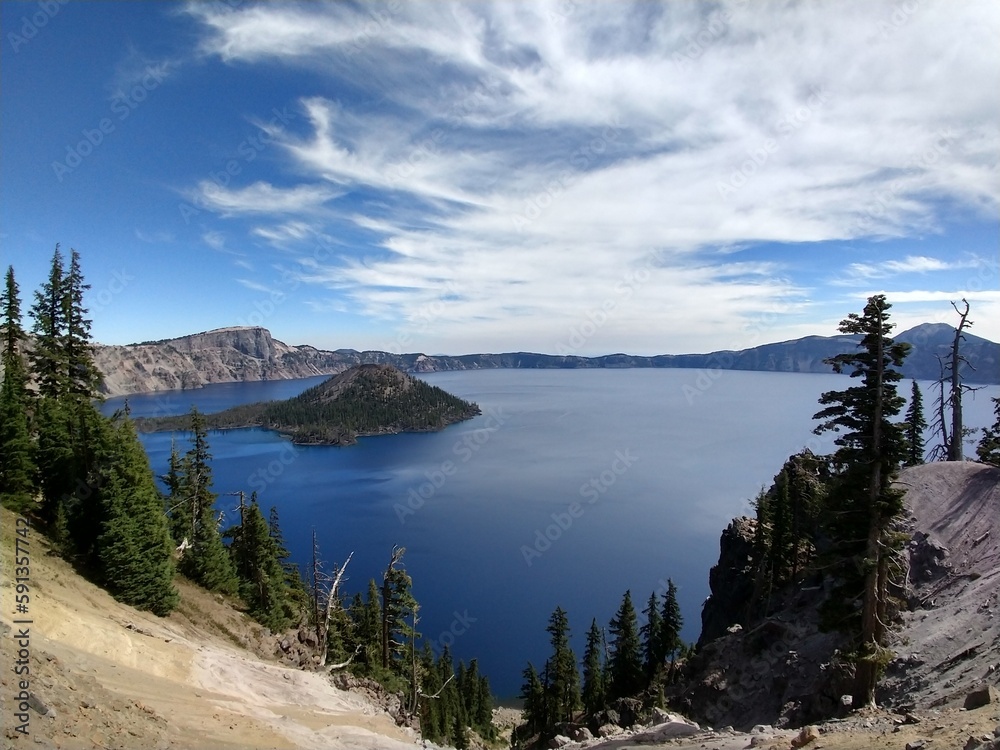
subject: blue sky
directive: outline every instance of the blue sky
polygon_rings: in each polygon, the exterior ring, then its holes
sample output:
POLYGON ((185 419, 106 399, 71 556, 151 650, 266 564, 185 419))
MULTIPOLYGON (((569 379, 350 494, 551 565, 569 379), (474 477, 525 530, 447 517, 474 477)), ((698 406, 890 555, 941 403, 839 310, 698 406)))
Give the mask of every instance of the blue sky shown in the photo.
POLYGON ((828 335, 873 292, 887 293, 901 329, 922 321, 956 321, 948 301, 968 297, 977 334, 1000 341, 1000 174, 1000 4, 983 1, 751 3, 529 1, 334 3, 43 2, 0 2, 0 261, 14 266, 26 303, 42 281, 55 244, 81 251, 97 341, 123 344, 233 325, 263 325, 287 343, 437 353, 524 350, 571 353, 676 353, 738 348, 810 334, 828 335))

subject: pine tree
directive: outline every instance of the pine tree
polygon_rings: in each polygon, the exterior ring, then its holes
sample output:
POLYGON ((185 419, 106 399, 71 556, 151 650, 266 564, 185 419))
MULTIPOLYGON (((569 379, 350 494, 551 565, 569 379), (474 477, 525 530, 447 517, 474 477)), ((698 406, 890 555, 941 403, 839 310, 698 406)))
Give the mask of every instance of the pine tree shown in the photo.
POLYGON ((89 401, 99 397, 101 377, 93 358, 93 351, 90 338, 91 320, 86 317, 88 311, 83 305, 83 294, 91 285, 84 283, 78 251, 71 249, 70 264, 63 281, 63 299, 65 331, 62 347, 66 361, 67 388, 69 393, 77 398, 89 401))
POLYGON ((924 431, 927 425, 923 412, 922 394, 915 379, 911 383, 911 398, 905 417, 906 455, 904 465, 909 466, 915 466, 924 463, 925 448, 924 431))
POLYGON ((103 482, 102 499, 105 505, 103 532, 98 541, 103 579, 107 588, 120 601, 164 617, 178 604, 178 594, 173 585, 174 566, 173 551, 168 525, 147 456, 137 436, 132 422, 126 418, 117 428, 114 435, 114 455, 109 467, 110 476, 103 482))
POLYGON ((652 680, 663 663, 665 655, 661 642, 662 634, 662 618, 659 600, 654 591, 650 596, 646 607, 643 611, 647 621, 639 628, 642 639, 643 663, 647 681, 652 680))
POLYGON ((66 330, 66 304, 63 259, 57 243, 47 281, 35 295, 35 302, 30 311, 34 323, 35 345, 30 357, 40 396, 56 399, 66 392, 68 380, 68 361, 64 346, 66 330))
POLYGON ((524 678, 520 696, 523 700, 523 718, 531 734, 542 733, 549 723, 549 719, 546 709, 544 687, 534 666, 529 662, 522 674, 524 678))
POLYGON ((977 447, 977 456, 981 462, 988 463, 996 466, 1000 466, 1000 398, 994 397, 992 400, 994 404, 995 421, 992 426, 983 430, 983 435, 977 447))
POLYGON ((674 665, 679 652, 681 652, 683 645, 680 635, 683 627, 683 619, 677 597, 677 587, 672 579, 668 579, 668 588, 664 596, 661 618, 661 634, 660 639, 665 659, 669 659, 671 663, 671 674, 674 674, 674 665))
POLYGON ((411 615, 416 604, 411 592, 412 581, 405 569, 398 567, 406 548, 396 547, 392 552, 389 564, 384 574, 381 592, 381 653, 383 670, 398 669, 398 660, 410 638, 410 631, 405 622, 405 618, 411 615))
POLYGON ((279 551, 271 536, 268 524, 263 517, 254 492, 248 506, 243 510, 241 523, 231 531, 233 539, 230 549, 240 583, 239 590, 241 596, 248 605, 249 615, 273 631, 282 630, 287 624, 285 590, 285 575, 279 560, 279 551))
POLYGON ((0 389, 0 503, 18 512, 25 512, 33 506, 36 492, 33 452, 34 448, 29 429, 28 416, 27 374, 22 355, 22 348, 25 337, 21 319, 19 290, 15 280, 13 268, 8 266, 4 290, 0 298, 0 313, 4 339, 2 355, 3 379, 0 389))
POLYGON ((584 710, 587 715, 593 716, 606 707, 606 673, 603 658, 603 634, 594 618, 587 635, 583 661, 583 680, 582 701, 584 710))
POLYGON ((641 646, 636 615, 629 590, 625 592, 621 606, 610 622, 609 629, 612 639, 609 663, 609 674, 610 678, 609 693, 612 699, 633 696, 643 689, 644 681, 641 654, 641 646))
POLYGON ((208 590, 235 595, 238 587, 237 577, 231 558, 219 532, 213 508, 217 496, 211 491, 212 479, 209 448, 204 418, 192 407, 191 418, 193 442, 182 463, 181 486, 182 498, 181 512, 173 518, 175 540, 181 529, 177 529, 178 515, 186 521, 190 519, 191 529, 184 534, 190 545, 181 558, 179 569, 185 575, 208 590))
POLYGON ((821 395, 820 404, 826 407, 814 416, 823 422, 814 431, 838 431, 834 461, 841 470, 830 498, 832 523, 840 547, 841 571, 847 582, 849 601, 859 596, 862 603, 860 623, 852 627, 856 635, 854 706, 873 706, 877 680, 889 657, 886 642, 889 615, 890 560, 900 543, 892 533, 893 524, 903 515, 902 492, 892 486, 906 449, 903 425, 889 421, 901 411, 904 400, 896 394, 896 385, 902 378, 898 370, 908 352, 908 345, 895 343, 889 335, 894 325, 888 321, 890 305, 882 294, 869 298, 862 315, 852 313, 839 325, 842 333, 862 336, 859 352, 840 355, 827 361, 839 372, 849 366, 852 378, 861 378, 861 384, 843 391, 829 391, 821 395), (851 571, 860 571, 860 578, 851 571))
POLYGON ((549 634, 552 654, 549 660, 548 678, 546 688, 550 722, 572 722, 574 712, 578 708, 580 700, 579 685, 579 676, 576 657, 570 645, 570 630, 567 614, 562 608, 557 606, 550 617, 546 630, 549 634))

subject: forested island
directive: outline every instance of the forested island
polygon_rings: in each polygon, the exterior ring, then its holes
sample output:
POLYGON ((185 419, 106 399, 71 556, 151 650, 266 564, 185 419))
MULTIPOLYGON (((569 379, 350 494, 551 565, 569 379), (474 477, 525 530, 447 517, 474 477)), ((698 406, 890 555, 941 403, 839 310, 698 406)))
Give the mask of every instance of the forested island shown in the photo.
MULTIPOLYGON (((296 445, 351 445, 361 436, 441 430, 451 424, 471 418, 481 413, 479 407, 413 377, 389 365, 367 364, 353 367, 287 400, 239 405, 214 414, 203 415, 207 429, 230 429, 260 427, 277 431, 291 438, 296 445)), ((137 429, 146 432, 190 429, 190 416, 176 416, 135 419, 137 429)))

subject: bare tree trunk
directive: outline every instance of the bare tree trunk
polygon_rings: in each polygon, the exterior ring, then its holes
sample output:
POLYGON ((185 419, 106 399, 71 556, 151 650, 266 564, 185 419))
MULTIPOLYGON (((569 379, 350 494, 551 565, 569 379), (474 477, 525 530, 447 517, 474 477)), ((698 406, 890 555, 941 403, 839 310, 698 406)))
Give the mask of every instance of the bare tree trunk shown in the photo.
POLYGON ((956 329, 950 357, 950 397, 952 413, 951 442, 949 446, 948 461, 963 461, 963 434, 962 387, 960 367, 963 360, 960 354, 960 343, 963 337, 963 330, 972 324, 967 319, 969 311, 969 304, 963 297, 964 310, 960 310, 954 302, 950 303, 960 316, 960 322, 956 329))
POLYGON ((353 557, 353 552, 351 552, 336 574, 331 585, 327 598, 323 622, 321 644, 321 655, 319 663, 321 666, 325 663, 328 649, 328 639, 329 625, 334 605, 339 601, 337 594, 342 579, 347 566, 353 557))

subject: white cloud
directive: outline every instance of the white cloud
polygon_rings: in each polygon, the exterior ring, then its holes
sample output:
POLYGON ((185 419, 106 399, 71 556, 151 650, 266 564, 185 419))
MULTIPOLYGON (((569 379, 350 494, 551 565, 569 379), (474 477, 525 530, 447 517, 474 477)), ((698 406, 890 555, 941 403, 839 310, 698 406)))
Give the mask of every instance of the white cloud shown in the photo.
POLYGON ((305 184, 290 188, 279 188, 263 181, 258 181, 244 188, 226 188, 208 180, 204 180, 199 183, 192 197, 199 204, 224 216, 231 216, 241 214, 260 214, 273 215, 307 213, 315 211, 325 203, 338 197, 341 193, 326 186, 305 184))
MULTIPOLYGON (((789 330, 802 324, 813 292, 791 279, 781 264, 740 265, 737 249, 762 242, 802 243, 926 234, 940 230, 947 204, 980 216, 996 216, 1000 191, 1000 101, 985 95, 1000 74, 1000 58, 991 40, 1000 32, 1000 6, 925 2, 900 16, 898 3, 761 4, 748 2, 609 5, 597 2, 257 5, 225 12, 205 3, 188 6, 206 30, 202 48, 228 63, 301 66, 362 89, 385 106, 354 106, 316 94, 301 99, 308 127, 273 137, 303 182, 285 189, 261 182, 228 190, 203 181, 198 202, 224 215, 259 214, 279 221, 251 229, 254 235, 284 249, 339 233, 331 226, 297 224, 286 215, 315 212, 335 197, 361 191, 378 199, 347 202, 330 223, 379 236, 367 249, 330 263, 307 253, 300 263, 301 280, 347 294, 355 310, 413 327, 433 307, 435 324, 425 334, 442 349, 458 349, 477 338, 501 341, 527 335, 557 342, 605 301, 615 302, 614 312, 587 341, 590 347, 606 346, 641 331, 683 328, 694 349, 706 349, 720 329, 740 330, 777 305, 789 330)), ((908 273, 933 274, 962 267, 963 259, 912 255, 845 267, 840 282, 853 284, 908 273)))

